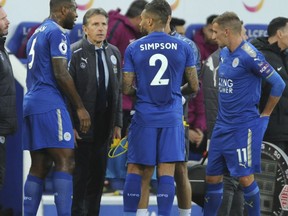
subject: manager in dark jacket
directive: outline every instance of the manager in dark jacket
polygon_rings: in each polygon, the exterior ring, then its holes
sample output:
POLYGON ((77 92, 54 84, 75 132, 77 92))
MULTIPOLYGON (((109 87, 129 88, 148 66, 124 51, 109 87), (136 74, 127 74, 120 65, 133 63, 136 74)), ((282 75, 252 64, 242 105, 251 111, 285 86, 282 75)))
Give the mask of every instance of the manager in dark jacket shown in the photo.
MULTIPOLYGON (((286 85, 281 98, 271 114, 268 126, 265 133, 263 140, 273 143, 279 147, 287 154, 288 150, 288 132, 287 128, 288 122, 288 56, 287 52, 288 46, 288 18, 284 17, 277 17, 272 20, 268 25, 267 29, 268 37, 260 37, 252 41, 252 43, 258 50, 262 52, 266 59, 278 73, 282 78, 286 85)), ((269 83, 262 82, 262 93, 260 101, 260 111, 262 111, 268 99, 271 87, 269 83)))
POLYGON ((86 37, 72 45, 72 56, 69 70, 74 80, 76 87, 85 107, 89 112, 91 119, 91 128, 87 134, 82 134, 79 129, 79 124, 75 110, 72 110, 72 115, 77 146, 75 150, 75 165, 72 212, 73 216, 91 215, 95 216, 99 215, 100 204, 105 176, 107 160, 107 152, 113 138, 120 138, 122 123, 122 99, 120 85, 121 87, 121 56, 119 50, 114 46, 105 41, 107 30, 108 17, 107 12, 100 8, 88 10, 83 18, 83 31, 86 37))
POLYGON ((0 15, 1 19, 0 20, 0 189, 3 187, 5 174, 6 146, 6 137, 16 131, 17 124, 16 107, 16 93, 15 82, 13 74, 12 67, 10 62, 9 57, 5 49, 5 43, 6 37, 5 37, 8 33, 9 22, 6 14, 3 8, 0 5, 0 15))

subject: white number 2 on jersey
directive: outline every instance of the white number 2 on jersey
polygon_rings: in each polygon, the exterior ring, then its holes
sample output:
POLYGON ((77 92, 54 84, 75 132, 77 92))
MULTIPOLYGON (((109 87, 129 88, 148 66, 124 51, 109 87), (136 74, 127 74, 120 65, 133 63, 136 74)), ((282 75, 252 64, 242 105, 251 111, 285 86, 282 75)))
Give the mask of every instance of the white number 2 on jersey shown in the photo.
POLYGON ((159 60, 161 61, 161 66, 156 74, 154 78, 151 82, 150 85, 155 86, 164 85, 168 85, 169 83, 169 79, 161 79, 166 70, 168 66, 168 61, 166 57, 164 55, 160 54, 155 54, 150 58, 149 63, 150 66, 155 66, 156 61, 159 60))

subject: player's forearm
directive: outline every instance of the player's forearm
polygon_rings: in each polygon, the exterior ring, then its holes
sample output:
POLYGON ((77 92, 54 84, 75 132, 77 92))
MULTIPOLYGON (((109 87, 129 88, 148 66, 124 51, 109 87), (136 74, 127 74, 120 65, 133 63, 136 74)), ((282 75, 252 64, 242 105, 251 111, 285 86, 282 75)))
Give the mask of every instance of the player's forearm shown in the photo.
POLYGON ((79 109, 84 108, 84 106, 80 97, 77 91, 73 80, 69 73, 64 73, 66 74, 61 74, 55 75, 56 80, 59 87, 65 95, 70 101, 75 108, 75 109, 79 109))
POLYGON ((123 94, 126 95, 134 96, 136 94, 136 90, 134 86, 132 85, 123 84, 122 89, 123 94))
POLYGON ((136 89, 133 85, 134 81, 134 75, 135 77, 134 73, 130 73, 124 72, 126 73, 123 73, 122 91, 123 94, 132 96, 136 95, 136 89))
POLYGON ((268 100, 264 109, 262 113, 261 112, 261 116, 270 116, 273 110, 277 104, 280 99, 282 94, 284 90, 286 85, 282 78, 280 76, 275 70, 274 73, 273 73, 268 77, 266 79, 271 85, 272 86, 268 100))
POLYGON ((182 95, 186 95, 190 94, 197 93, 199 89, 199 82, 197 72, 195 67, 190 67, 185 69, 185 74, 187 82, 186 84, 181 87, 181 91, 182 95))
POLYGON ((61 90, 70 101, 72 105, 73 105, 75 109, 80 109, 84 108, 84 106, 80 97, 77 91, 73 80, 67 69, 67 60, 64 58, 53 58, 52 60, 54 76, 58 85, 61 90))

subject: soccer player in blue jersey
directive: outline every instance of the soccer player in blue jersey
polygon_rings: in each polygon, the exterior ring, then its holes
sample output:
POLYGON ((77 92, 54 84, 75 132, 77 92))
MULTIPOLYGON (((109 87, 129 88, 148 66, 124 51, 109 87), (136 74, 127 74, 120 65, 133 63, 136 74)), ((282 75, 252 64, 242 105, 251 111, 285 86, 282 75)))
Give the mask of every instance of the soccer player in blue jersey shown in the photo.
POLYGON ((270 115, 280 98, 285 86, 284 82, 278 74, 265 59, 261 53, 248 42, 241 37, 241 21, 235 13, 231 12, 226 12, 214 19, 213 24, 213 38, 222 49, 220 52, 220 62, 218 71, 219 77, 219 103, 218 114, 212 135, 209 150, 208 161, 206 173, 206 181, 207 185, 204 208, 204 216, 216 216, 217 212, 222 200, 223 190, 223 184, 222 182, 223 174, 227 168, 230 172, 231 176, 238 177, 243 189, 246 208, 249 216, 260 216, 260 198, 259 189, 254 177, 254 172, 260 172, 261 166, 261 144, 265 130, 266 130, 270 115), (261 80, 264 79, 272 85, 269 99, 261 115, 258 110, 258 106, 261 93, 261 80))
MULTIPOLYGON (((191 186, 188 175, 187 163, 189 155, 189 132, 188 127, 185 130, 185 143, 186 151, 185 160, 182 162, 177 162, 175 165, 175 172, 174 176, 176 184, 176 191, 178 207, 180 216, 187 216, 191 215, 192 193, 191 186)), ((149 186, 150 179, 153 173, 153 172, 149 173, 146 169, 142 178, 142 185, 141 198, 138 206, 137 215, 138 216, 146 215, 148 211, 149 197, 149 186)), ((196 45, 193 41, 178 33, 174 27, 169 19, 165 28, 165 32, 176 38, 180 39, 190 45, 193 51, 193 57, 196 61, 196 68, 199 74, 201 69, 200 52, 196 45)), ((184 119, 187 123, 188 113, 188 102, 191 98, 191 94, 187 95, 183 95, 183 102, 182 100, 183 108, 184 119)), ((186 83, 186 79, 182 80, 186 83)))
POLYGON ((136 95, 135 111, 129 131, 128 138, 129 147, 128 150, 128 167, 123 196, 124 200, 124 215, 136 215, 137 208, 141 195, 141 182, 143 171, 153 169, 157 164, 158 188, 157 193, 158 215, 170 215, 175 193, 174 179, 175 163, 184 161, 185 153, 184 135, 182 99, 182 95, 198 91, 198 80, 196 66, 196 61, 193 56, 192 48, 185 42, 166 34, 164 31, 167 21, 171 18, 171 9, 169 4, 164 0, 154 0, 147 4, 141 15, 141 19, 140 27, 142 32, 148 35, 130 44, 126 50, 124 58, 123 79, 123 93, 129 95, 136 95), (181 87, 184 70, 187 84, 181 87))
POLYGON ((24 216, 29 216, 36 215, 39 204, 42 196, 43 182, 53 163, 55 164, 55 168, 53 176, 53 186, 56 206, 58 215, 65 216, 71 215, 72 193, 72 174, 74 167, 74 137, 72 124, 66 106, 65 96, 67 96, 71 101, 77 111, 80 124, 80 130, 85 133, 90 128, 90 117, 83 104, 77 92, 73 81, 68 71, 68 63, 70 59, 70 42, 67 34, 64 29, 72 29, 77 16, 76 10, 77 6, 75 0, 50 0, 50 17, 40 25, 28 42, 27 47, 27 54, 28 58, 27 67, 27 92, 25 95, 23 105, 24 120, 23 127, 23 149, 30 151, 32 163, 30 169, 24 188, 24 216))

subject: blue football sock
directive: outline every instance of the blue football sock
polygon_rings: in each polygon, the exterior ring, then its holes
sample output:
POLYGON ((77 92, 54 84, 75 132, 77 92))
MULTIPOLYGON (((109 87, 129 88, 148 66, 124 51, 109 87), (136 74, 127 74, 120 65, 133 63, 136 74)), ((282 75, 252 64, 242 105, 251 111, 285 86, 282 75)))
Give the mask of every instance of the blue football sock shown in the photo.
POLYGON ((141 184, 142 178, 140 175, 136 174, 130 174, 127 174, 124 186, 123 196, 124 206, 124 215, 136 215, 137 210, 141 195, 141 184))
POLYGON ((24 186, 24 216, 35 216, 37 213, 38 208, 41 200, 43 189, 43 180, 35 176, 33 176, 29 174, 27 177, 27 179, 24 186))
POLYGON ((247 210, 249 216, 260 216, 260 197, 259 188, 255 180, 251 185, 247 187, 243 187, 245 203, 245 207, 247 210))
POLYGON ((160 216, 169 216, 171 212, 172 207, 175 195, 175 188, 174 181, 174 177, 170 176, 162 176, 158 178, 160 179, 159 180, 157 194, 158 214, 160 216))
POLYGON ((57 210, 58 216, 69 216, 71 215, 72 197, 73 192, 72 179, 72 175, 68 173, 64 172, 54 172, 53 177, 53 190, 55 199, 55 203, 57 210))
POLYGON ((223 194, 223 182, 220 183, 214 184, 212 184, 206 183, 206 192, 204 206, 204 216, 216 216, 219 208, 222 202, 223 194))

